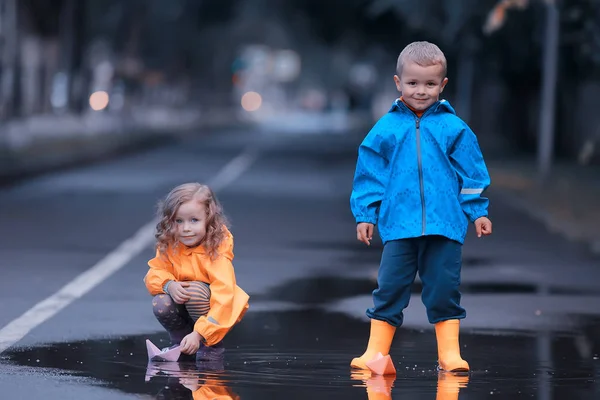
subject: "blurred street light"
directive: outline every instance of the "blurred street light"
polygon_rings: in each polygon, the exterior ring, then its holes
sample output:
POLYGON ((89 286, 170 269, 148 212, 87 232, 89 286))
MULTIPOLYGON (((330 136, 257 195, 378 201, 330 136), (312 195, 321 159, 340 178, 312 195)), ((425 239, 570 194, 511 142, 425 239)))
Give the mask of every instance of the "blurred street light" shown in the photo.
POLYGON ((301 65, 299 54, 292 50, 281 50, 274 53, 273 68, 273 74, 275 79, 281 82, 287 82, 295 80, 300 75, 301 65))
POLYGON ((541 182, 545 183, 549 177, 552 164, 554 143, 556 91, 558 63, 558 53, 560 21, 558 9, 554 1, 546 1, 546 29, 543 53, 543 79, 541 95, 541 104, 538 143, 538 168, 541 182))
POLYGON ((108 106, 109 102, 109 94, 105 91, 96 91, 90 95, 89 102, 91 108, 95 111, 99 111, 103 110, 108 106))
POLYGON ((246 92, 242 97, 241 102, 242 108, 246 111, 250 112, 257 111, 261 107, 262 103, 262 98, 260 94, 255 92, 246 92))

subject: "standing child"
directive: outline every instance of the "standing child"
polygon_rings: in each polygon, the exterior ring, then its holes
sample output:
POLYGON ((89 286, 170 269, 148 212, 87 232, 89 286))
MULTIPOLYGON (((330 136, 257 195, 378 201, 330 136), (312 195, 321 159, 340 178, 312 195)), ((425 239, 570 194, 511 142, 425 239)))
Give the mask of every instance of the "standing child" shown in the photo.
POLYGON ((154 296, 152 302, 154 314, 162 326, 168 331, 172 345, 181 345, 182 354, 196 354, 196 361, 218 361, 222 359, 224 351, 222 339, 243 316, 247 310, 249 297, 236 283, 233 264, 233 238, 226 226, 226 220, 218 201, 209 187, 196 183, 186 183, 173 189, 159 205, 159 221, 156 232, 157 244, 156 257, 148 262, 150 268, 144 279, 148 291, 154 296))
POLYGON ((438 99, 447 83, 445 56, 436 45, 426 42, 415 42, 407 46, 399 56, 394 80, 401 97, 395 101, 389 112, 378 121, 360 145, 351 198, 351 208, 357 224, 357 239, 370 246, 376 224, 384 245, 378 275, 378 287, 373 293, 374 307, 367 310, 367 315, 371 320, 370 339, 365 353, 351 362, 352 367, 362 369, 377 353, 388 354, 396 329, 403 324, 403 311, 409 304, 411 286, 418 271, 423 284, 422 297, 429 322, 435 325, 439 368, 446 371, 469 371, 469 364, 461 358, 459 343, 459 320, 465 318, 466 312, 460 305, 461 248, 465 238, 469 221, 474 223, 478 237, 492 233, 492 222, 487 218, 489 200, 481 195, 491 182, 475 135, 464 121, 460 119, 447 101, 438 99))

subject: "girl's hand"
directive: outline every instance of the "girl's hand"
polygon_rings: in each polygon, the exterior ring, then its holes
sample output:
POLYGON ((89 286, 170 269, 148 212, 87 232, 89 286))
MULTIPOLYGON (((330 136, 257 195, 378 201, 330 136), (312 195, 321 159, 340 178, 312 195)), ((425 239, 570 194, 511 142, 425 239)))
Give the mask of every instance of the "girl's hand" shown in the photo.
POLYGON ((200 387, 198 375, 193 377, 181 377, 179 378, 179 382, 180 384, 188 389, 193 392, 197 391, 200 387))
POLYGON ((183 304, 190 300, 191 296, 185 288, 189 286, 189 282, 178 282, 174 281, 169 284, 168 289, 169 294, 172 298, 177 304, 183 304))
POLYGON ((190 355, 195 354, 198 350, 200 346, 201 338, 200 334, 194 331, 183 338, 180 344, 180 349, 182 353, 190 355))

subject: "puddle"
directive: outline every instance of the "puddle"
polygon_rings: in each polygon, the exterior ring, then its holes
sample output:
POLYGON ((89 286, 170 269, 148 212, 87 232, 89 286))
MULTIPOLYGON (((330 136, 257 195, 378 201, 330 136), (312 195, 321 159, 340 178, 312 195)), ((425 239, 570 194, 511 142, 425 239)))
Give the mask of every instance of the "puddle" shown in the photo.
MULTIPOLYGON (((382 400, 394 398, 449 399, 467 398, 474 399, 494 398, 499 399, 595 399, 600 393, 600 362, 597 357, 600 347, 600 321, 588 321, 581 332, 558 336, 477 335, 466 332, 461 336, 462 354, 471 364, 472 374, 468 377, 438 374, 436 370, 436 343, 433 333, 402 329, 398 332, 391 354, 398 372, 396 379, 372 378, 351 373, 348 364, 352 357, 362 352, 367 341, 368 325, 344 315, 309 310, 281 313, 257 312, 247 314, 243 323, 228 335, 226 359, 222 364, 168 363, 147 363, 144 338, 139 336, 56 344, 32 348, 20 348, 6 354, 3 364, 58 370, 76 377, 85 377, 104 386, 128 393, 159 399, 258 399, 271 398, 294 399, 359 399, 382 400)), ((158 333, 148 337, 159 345, 166 345, 166 334, 158 333)))

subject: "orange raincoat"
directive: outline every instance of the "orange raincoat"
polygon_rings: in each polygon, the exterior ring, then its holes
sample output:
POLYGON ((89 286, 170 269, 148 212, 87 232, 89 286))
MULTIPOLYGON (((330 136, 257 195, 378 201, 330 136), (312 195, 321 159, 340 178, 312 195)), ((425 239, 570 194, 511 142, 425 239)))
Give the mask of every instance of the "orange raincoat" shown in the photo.
POLYGON ((199 318, 195 323, 194 330, 204 338, 207 345, 211 346, 221 341, 224 337, 242 318, 249 306, 248 302, 249 296, 237 285, 232 261, 234 257, 233 250, 233 235, 224 227, 226 231, 226 237, 219 247, 217 259, 211 260, 203 245, 192 248, 180 245, 173 251, 169 250, 168 256, 162 256, 157 249, 157 255, 147 263, 150 268, 144 279, 147 288, 151 295, 164 294, 163 288, 166 282, 170 280, 182 282, 189 281, 200 281, 209 284, 211 292, 210 309, 207 315, 199 318))
POLYGON ((204 385, 197 390, 192 392, 192 396, 194 400, 239 400, 240 396, 235 393, 228 387, 223 385, 223 383, 218 381, 213 380, 209 380, 204 383, 204 385))

